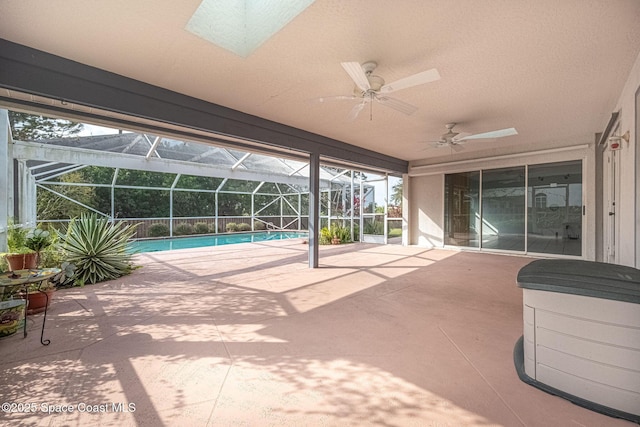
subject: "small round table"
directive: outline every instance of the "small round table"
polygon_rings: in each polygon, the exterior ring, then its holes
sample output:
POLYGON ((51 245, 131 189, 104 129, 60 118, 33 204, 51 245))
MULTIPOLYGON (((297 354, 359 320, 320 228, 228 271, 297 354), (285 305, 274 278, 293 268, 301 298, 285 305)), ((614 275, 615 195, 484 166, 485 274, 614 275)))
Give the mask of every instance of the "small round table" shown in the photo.
POLYGON ((43 269, 38 269, 18 270, 11 272, 0 274, 0 287, 3 291, 7 289, 11 292, 13 288, 22 288, 25 296, 25 312, 24 319, 23 336, 27 337, 27 322, 28 300, 29 285, 38 284, 37 291, 46 295, 46 302, 40 340, 42 345, 49 345, 51 340, 44 340, 43 337, 46 321, 47 309, 49 301, 47 293, 40 289, 41 284, 62 271, 58 268, 47 268, 43 269))

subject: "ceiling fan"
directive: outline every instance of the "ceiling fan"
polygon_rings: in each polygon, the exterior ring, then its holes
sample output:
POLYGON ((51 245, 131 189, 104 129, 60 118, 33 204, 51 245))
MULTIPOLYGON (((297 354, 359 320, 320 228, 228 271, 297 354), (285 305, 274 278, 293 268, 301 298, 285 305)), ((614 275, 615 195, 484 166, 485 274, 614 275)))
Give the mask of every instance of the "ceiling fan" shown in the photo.
POLYGON ((519 134, 515 128, 508 128, 476 134, 461 134, 453 130, 457 123, 450 123, 445 125, 447 132, 443 134, 439 140, 435 141, 429 141, 434 147, 439 148, 449 147, 455 151, 459 151, 464 148, 462 146, 466 141, 480 139, 492 139, 515 135, 519 134))
POLYGON ((357 62, 342 62, 341 65, 355 83, 353 94, 349 95, 336 96, 319 98, 320 103, 331 100, 353 100, 358 102, 352 109, 348 116, 348 120, 354 120, 368 103, 372 109, 372 101, 376 101, 383 105, 408 115, 414 113, 418 108, 405 102, 387 95, 400 90, 428 83, 440 79, 440 75, 436 69, 432 69, 415 74, 387 84, 383 78, 372 73, 377 66, 376 62, 371 61, 361 64, 357 62))

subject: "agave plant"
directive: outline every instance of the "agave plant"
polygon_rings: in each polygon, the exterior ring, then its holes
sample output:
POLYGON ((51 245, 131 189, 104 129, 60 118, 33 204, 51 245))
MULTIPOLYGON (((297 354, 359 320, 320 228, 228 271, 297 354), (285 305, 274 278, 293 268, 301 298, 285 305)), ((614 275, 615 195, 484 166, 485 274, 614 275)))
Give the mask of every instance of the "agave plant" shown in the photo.
POLYGON ((132 269, 131 254, 126 251, 127 241, 134 235, 137 225, 126 225, 122 223, 109 223, 105 218, 101 218, 93 214, 83 214, 80 218, 76 218, 71 221, 66 233, 60 236, 62 247, 66 254, 65 259, 75 265, 74 281, 85 284, 91 284, 106 280, 111 280, 130 273, 132 269))

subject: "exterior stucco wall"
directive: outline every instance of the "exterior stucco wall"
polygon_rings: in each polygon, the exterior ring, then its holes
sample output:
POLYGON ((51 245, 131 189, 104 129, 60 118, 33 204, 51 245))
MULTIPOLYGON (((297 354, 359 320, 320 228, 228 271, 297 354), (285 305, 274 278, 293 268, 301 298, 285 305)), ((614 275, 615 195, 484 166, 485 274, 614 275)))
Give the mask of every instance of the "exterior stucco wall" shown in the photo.
POLYGON ((444 175, 435 175, 433 176, 425 176, 410 178, 410 189, 409 191, 411 203, 409 216, 410 244, 427 247, 442 247, 444 234, 443 230, 444 218, 443 202, 444 202, 444 175))

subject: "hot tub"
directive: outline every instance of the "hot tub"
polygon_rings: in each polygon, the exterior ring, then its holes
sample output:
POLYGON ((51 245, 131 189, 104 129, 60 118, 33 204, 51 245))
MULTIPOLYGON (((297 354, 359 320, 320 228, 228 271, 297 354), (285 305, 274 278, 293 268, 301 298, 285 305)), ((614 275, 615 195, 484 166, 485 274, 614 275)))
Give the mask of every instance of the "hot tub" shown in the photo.
POLYGON ((546 391, 563 397, 575 403, 612 416, 640 422, 640 270, 624 266, 576 260, 537 260, 522 268, 518 274, 517 283, 523 290, 523 336, 515 346, 514 359, 519 376, 525 382, 546 391))

